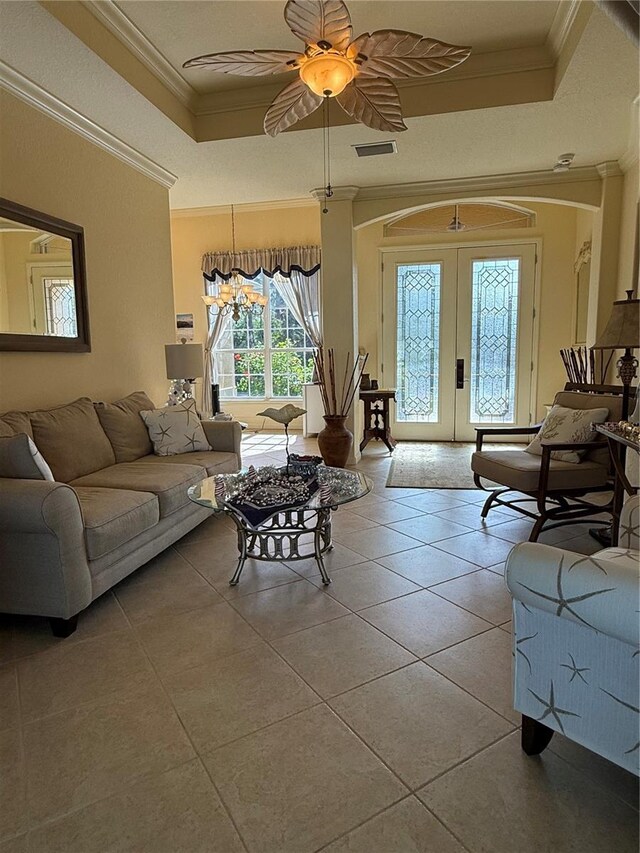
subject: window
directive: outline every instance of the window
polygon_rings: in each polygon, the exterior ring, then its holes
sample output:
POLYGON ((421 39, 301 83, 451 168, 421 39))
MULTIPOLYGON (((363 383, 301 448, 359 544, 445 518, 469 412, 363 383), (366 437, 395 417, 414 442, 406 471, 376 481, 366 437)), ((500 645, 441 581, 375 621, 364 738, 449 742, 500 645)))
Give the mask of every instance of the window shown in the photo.
POLYGON ((275 398, 280 399, 301 398, 303 384, 311 381, 313 370, 313 346, 311 341, 286 305, 276 286, 279 273, 272 279, 262 274, 250 282, 257 290, 268 293, 268 302, 262 315, 253 312, 242 315, 238 321, 230 321, 215 352, 221 399, 275 398))

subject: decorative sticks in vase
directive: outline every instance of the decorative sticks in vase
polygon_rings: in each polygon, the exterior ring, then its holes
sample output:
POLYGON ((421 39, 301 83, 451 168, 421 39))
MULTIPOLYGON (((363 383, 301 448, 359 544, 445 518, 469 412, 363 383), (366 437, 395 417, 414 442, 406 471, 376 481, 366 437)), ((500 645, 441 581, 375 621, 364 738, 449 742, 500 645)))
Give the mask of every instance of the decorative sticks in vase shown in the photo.
POLYGON ((345 466, 350 453, 353 440, 352 434, 345 426, 345 421, 353 404, 369 354, 354 359, 351 367, 351 352, 347 354, 341 389, 339 393, 336 377, 335 352, 331 347, 325 352, 321 346, 314 354, 315 372, 317 377, 324 409, 325 428, 318 434, 318 443, 321 454, 326 465, 341 468, 345 466))
POLYGON ((351 352, 347 356, 339 401, 337 394, 338 390, 336 380, 335 353, 333 348, 328 349, 325 356, 324 348, 320 347, 314 354, 315 367, 321 394, 325 415, 332 416, 347 417, 360 384, 360 380, 368 359, 368 354, 358 357, 354 360, 350 375, 351 352))
POLYGON ((611 359, 611 355, 605 365, 602 353, 600 361, 600 379, 596 380, 596 351, 586 347, 561 349, 560 353, 569 381, 575 384, 603 384, 611 359))

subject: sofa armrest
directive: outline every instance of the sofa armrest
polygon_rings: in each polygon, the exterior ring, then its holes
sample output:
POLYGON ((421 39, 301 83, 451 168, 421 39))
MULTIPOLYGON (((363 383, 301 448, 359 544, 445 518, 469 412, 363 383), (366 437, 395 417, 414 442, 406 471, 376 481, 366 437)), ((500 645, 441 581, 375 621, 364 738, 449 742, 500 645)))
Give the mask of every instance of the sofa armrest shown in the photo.
POLYGON ((0 482, 0 612, 24 613, 68 619, 86 607, 92 601, 92 582, 87 559, 82 515, 76 492, 68 485, 49 481, 2 478, 0 482))
POLYGON ((507 586, 512 597, 530 608, 535 608, 591 628, 637 647, 639 636, 639 625, 637 606, 640 583, 637 558, 629 560, 621 554, 620 559, 607 555, 601 557, 597 554, 588 556, 538 543, 522 543, 513 548, 507 560, 505 574, 507 586))
POLYGON ((207 439, 213 450, 221 452, 235 452, 238 458, 239 467, 241 467, 241 442, 242 430, 238 421, 224 421, 202 420, 201 423, 207 439))

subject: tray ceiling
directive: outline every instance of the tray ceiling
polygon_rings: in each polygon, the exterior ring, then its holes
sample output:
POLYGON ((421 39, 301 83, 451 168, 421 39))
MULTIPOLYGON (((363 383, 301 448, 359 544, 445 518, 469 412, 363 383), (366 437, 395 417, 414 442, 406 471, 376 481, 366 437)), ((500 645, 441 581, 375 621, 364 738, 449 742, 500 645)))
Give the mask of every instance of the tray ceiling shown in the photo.
MULTIPOLYGON (((118 0, 117 6, 186 81, 199 93, 204 93, 268 85, 270 80, 258 80, 220 74, 204 69, 182 69, 182 63, 193 56, 220 51, 247 49, 299 49, 300 41, 290 32, 283 18, 284 0, 214 0, 208 3, 197 0, 118 0)), ((366 0, 348 0, 355 34, 382 29, 402 29, 427 35, 449 43, 472 44, 475 54, 545 45, 559 6, 571 4, 557 0, 536 0, 532 2, 515 2, 511 0, 444 0, 377 2, 366 0)))

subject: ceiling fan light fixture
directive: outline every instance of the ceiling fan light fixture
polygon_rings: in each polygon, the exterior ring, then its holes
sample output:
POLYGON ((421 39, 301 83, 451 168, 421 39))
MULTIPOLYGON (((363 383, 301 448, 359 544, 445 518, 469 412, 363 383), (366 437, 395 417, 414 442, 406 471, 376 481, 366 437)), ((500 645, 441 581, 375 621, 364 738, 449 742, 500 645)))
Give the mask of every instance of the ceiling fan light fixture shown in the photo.
POLYGON ((333 51, 320 53, 307 59, 302 63, 299 74, 302 80, 313 93, 321 97, 335 97, 344 91, 347 85, 354 79, 356 72, 356 65, 345 56, 333 51))
POLYGON ((454 215, 446 230, 450 232, 456 232, 463 231, 466 227, 464 223, 462 223, 459 217, 459 208, 457 204, 454 211, 454 215))

